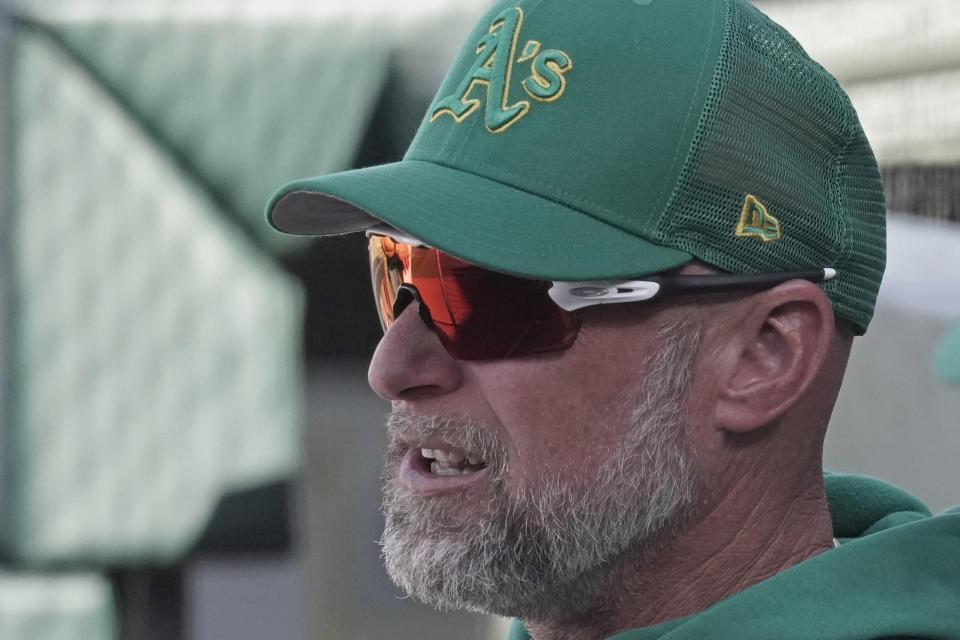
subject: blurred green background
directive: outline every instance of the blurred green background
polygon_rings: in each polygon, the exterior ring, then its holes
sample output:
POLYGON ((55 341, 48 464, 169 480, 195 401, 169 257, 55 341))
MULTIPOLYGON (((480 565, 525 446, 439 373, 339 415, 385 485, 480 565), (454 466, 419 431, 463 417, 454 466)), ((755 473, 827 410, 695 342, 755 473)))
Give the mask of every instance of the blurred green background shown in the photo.
MULTIPOLYGON (((339 1, 23 0, 0 2, 0 377, 0 639, 126 639, 501 638, 504 622, 469 614, 439 614, 400 596, 379 565, 379 465, 382 419, 389 407, 365 387, 364 370, 380 330, 370 304, 363 246, 357 237, 318 241, 276 234, 263 221, 263 205, 274 189, 290 179, 395 160, 401 156, 460 41, 487 4, 478 0, 339 1)), ((848 89, 883 168, 891 214, 888 273, 869 335, 858 340, 824 453, 829 469, 875 474, 915 492, 936 510, 960 502, 955 461, 960 443, 960 348, 955 327, 960 319, 960 6, 955 0, 758 0, 755 4, 786 26, 848 89)))

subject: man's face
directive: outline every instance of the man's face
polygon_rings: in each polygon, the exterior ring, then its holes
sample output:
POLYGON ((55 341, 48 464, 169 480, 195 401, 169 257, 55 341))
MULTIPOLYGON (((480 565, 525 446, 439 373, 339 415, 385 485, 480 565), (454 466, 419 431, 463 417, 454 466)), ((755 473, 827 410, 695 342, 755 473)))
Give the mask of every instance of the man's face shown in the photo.
POLYGON ((608 599, 616 577, 605 569, 622 554, 644 550, 644 543, 679 523, 695 492, 690 452, 685 431, 685 399, 697 342, 695 331, 654 311, 632 309, 587 311, 580 334, 571 349, 550 355, 489 361, 452 360, 412 309, 405 312, 381 342, 370 368, 370 383, 377 392, 395 402, 389 425, 391 440, 384 473, 386 526, 383 543, 388 572, 401 587, 428 603, 540 620, 572 617, 608 599))

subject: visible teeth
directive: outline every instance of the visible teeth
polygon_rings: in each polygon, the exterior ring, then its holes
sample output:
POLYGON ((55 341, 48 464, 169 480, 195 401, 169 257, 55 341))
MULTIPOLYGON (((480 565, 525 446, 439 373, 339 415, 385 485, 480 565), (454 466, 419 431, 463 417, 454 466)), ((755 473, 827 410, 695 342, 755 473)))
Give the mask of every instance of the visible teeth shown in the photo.
POLYGON ((445 450, 421 448, 421 454, 424 458, 436 460, 444 463, 448 465, 455 465, 463 463, 467 459, 465 455, 445 450))
POLYGON ((429 464, 430 471, 437 475, 449 476, 454 475, 465 475, 474 472, 478 469, 467 467, 468 463, 472 467, 482 466, 482 457, 464 454, 442 449, 420 448, 420 454, 429 464))
POLYGON ((458 454, 453 452, 441 450, 435 450, 435 459, 446 464, 460 464, 465 460, 465 456, 462 454, 458 454))
POLYGON ((475 472, 469 468, 459 469, 455 467, 450 467, 435 461, 430 464, 431 473, 442 476, 467 475, 475 472))

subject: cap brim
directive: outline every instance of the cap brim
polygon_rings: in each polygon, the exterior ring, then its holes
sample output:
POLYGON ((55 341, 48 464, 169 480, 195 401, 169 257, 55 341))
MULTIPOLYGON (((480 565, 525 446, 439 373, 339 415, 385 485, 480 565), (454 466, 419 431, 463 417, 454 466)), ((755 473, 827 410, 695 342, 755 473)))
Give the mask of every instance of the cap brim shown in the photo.
POLYGON ((655 244, 573 208, 499 182, 430 162, 408 160, 293 182, 278 190, 267 206, 268 221, 280 231, 304 235, 333 235, 362 231, 383 221, 437 248, 479 266, 529 277, 556 280, 581 280, 640 276, 676 268, 692 260, 691 254, 655 244))

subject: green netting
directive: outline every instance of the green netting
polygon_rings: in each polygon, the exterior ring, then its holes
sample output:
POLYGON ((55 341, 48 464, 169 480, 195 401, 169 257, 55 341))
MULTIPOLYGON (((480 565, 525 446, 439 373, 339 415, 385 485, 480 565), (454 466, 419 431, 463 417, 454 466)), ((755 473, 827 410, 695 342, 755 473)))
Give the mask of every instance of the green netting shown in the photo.
POLYGON ((114 18, 113 13, 123 14, 123 6, 112 11, 108 2, 80 3, 85 12, 61 14, 49 7, 37 15, 23 8, 21 27, 42 32, 118 104, 230 217, 256 241, 275 251, 303 245, 303 240, 278 233, 263 222, 263 206, 275 187, 294 176, 316 175, 349 168, 387 76, 388 42, 361 24, 342 21, 298 23, 292 20, 237 21, 227 8, 204 19, 176 19, 176 12, 148 20, 114 18))
POLYGON ((0 638, 7 640, 111 640, 116 637, 116 617, 110 583, 102 576, 86 574, 50 576, 0 572, 0 638))
POLYGON ((186 549, 205 524, 221 492, 289 476, 297 468, 299 387, 298 364, 300 308, 298 289, 224 217, 202 188, 69 56, 31 29, 14 32, 13 116, 15 125, 12 272, 4 275, 11 293, 7 367, 13 386, 5 429, 2 541, 8 553, 23 562, 137 562, 173 559, 186 549))
POLYGON ((863 331, 870 322, 884 265, 884 197, 879 171, 850 102, 835 81, 817 64, 787 32, 765 19, 761 13, 746 3, 730 2, 724 46, 692 150, 660 230, 662 238, 680 237, 678 248, 687 249, 712 264, 734 272, 825 267, 837 269, 837 277, 823 286, 839 315, 863 331), (744 193, 759 199, 782 224, 782 238, 774 242, 741 242, 734 234, 729 212, 739 212, 744 205, 744 193), (743 166, 759 168, 743 172, 743 166))
POLYGON ((943 381, 954 384, 960 384, 960 323, 945 335, 939 345, 935 354, 933 364, 935 372, 943 381))

